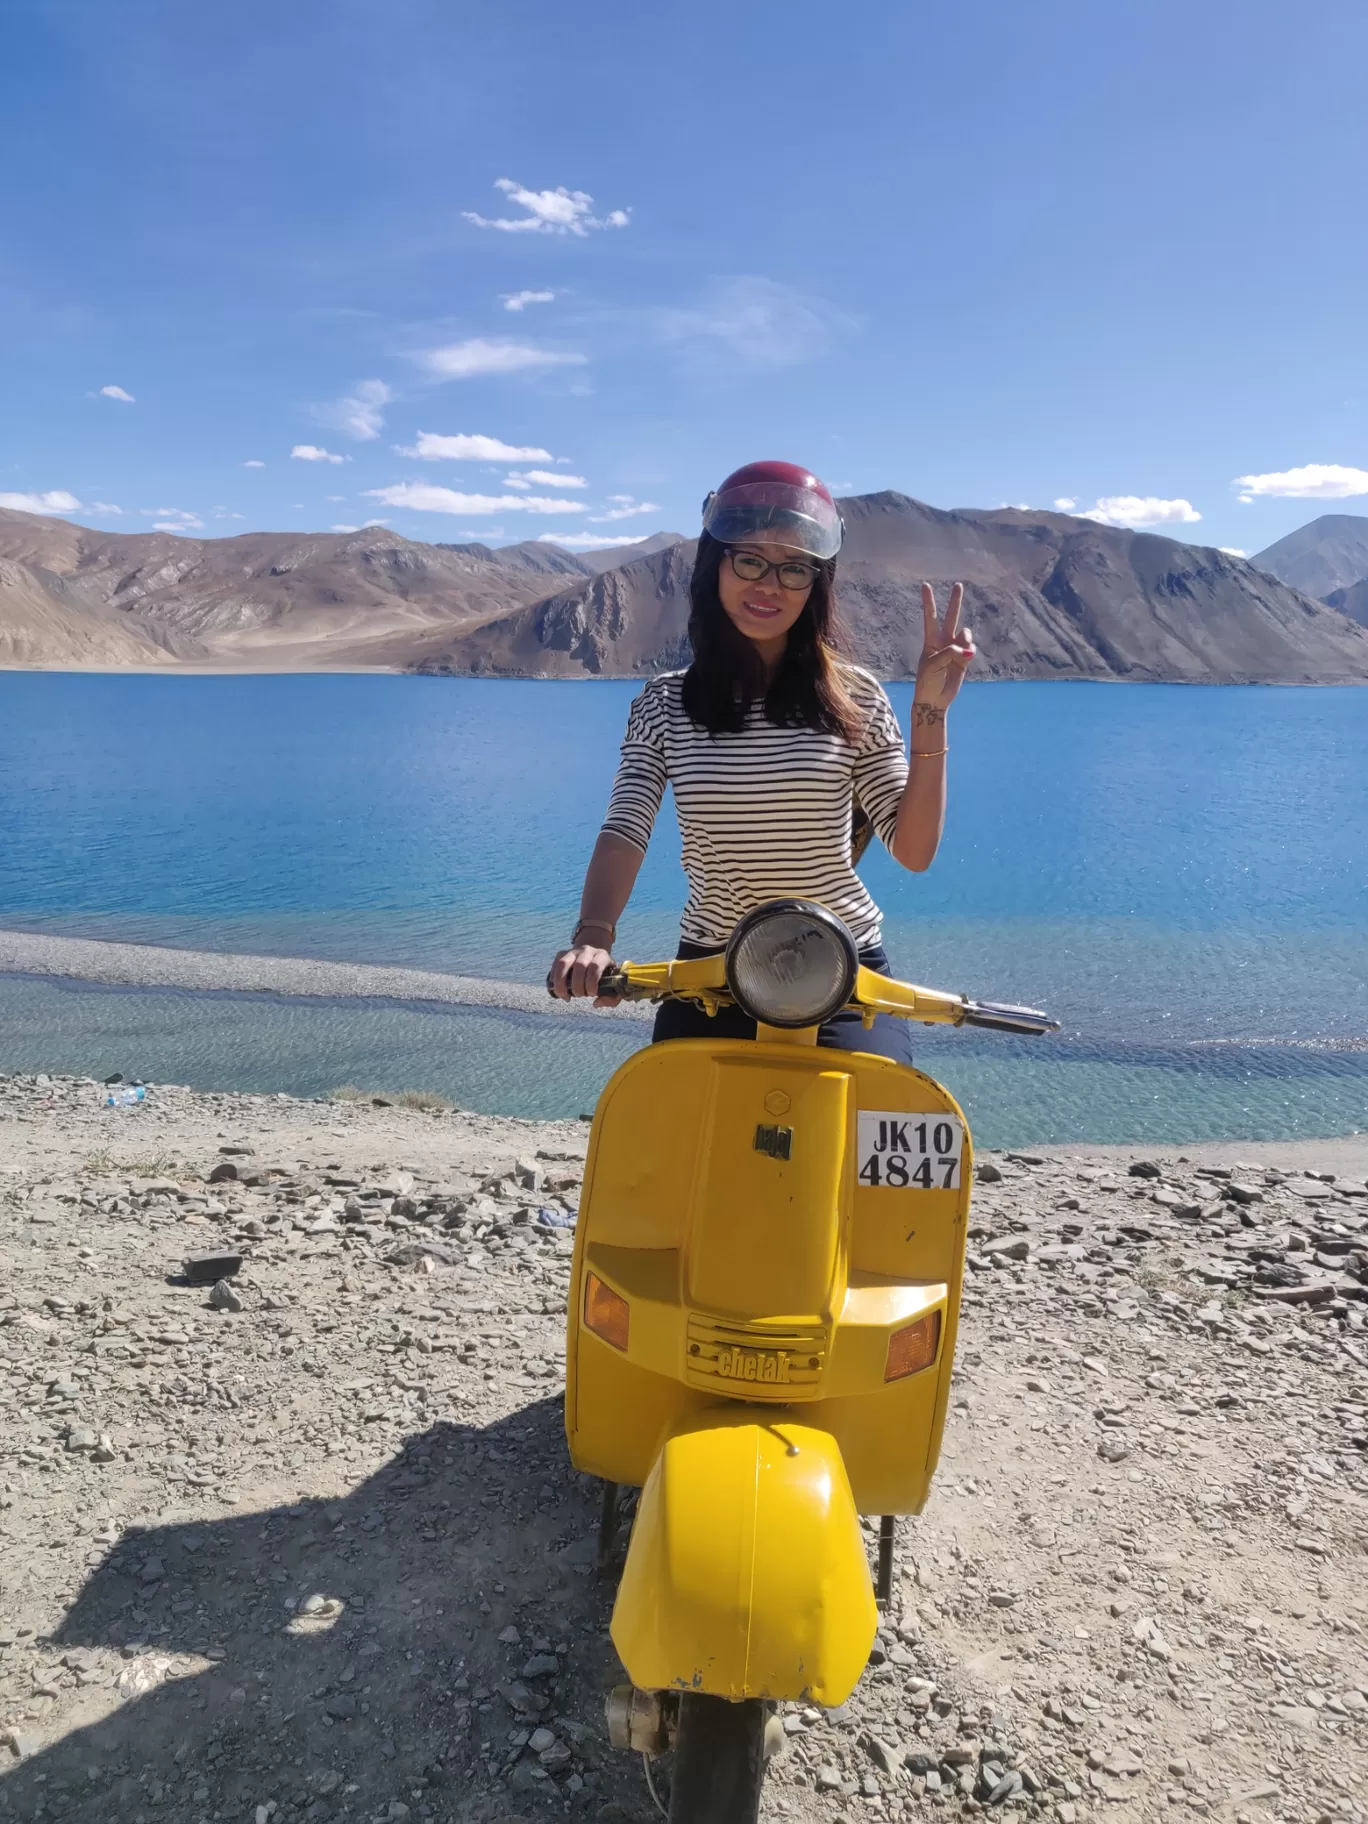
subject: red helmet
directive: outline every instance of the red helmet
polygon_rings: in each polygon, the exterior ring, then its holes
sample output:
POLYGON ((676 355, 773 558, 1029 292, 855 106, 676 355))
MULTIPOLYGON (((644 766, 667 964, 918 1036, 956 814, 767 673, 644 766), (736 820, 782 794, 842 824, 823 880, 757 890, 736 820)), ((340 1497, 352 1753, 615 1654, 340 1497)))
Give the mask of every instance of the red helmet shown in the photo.
POLYGON ((817 477, 799 466, 779 461, 764 461, 747 464, 730 475, 703 503, 703 530, 723 544, 768 536, 823 560, 834 558, 841 546, 846 527, 828 489, 817 477))

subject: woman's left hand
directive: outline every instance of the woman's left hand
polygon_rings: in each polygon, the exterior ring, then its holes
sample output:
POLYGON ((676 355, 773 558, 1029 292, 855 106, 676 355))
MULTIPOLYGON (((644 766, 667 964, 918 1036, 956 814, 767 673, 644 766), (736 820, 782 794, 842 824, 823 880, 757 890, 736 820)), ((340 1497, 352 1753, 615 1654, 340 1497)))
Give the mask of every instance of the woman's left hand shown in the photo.
POLYGON ((944 620, 939 620, 935 592, 932 584, 923 582, 922 587, 924 642, 916 673, 915 702, 930 712, 939 710, 941 720, 958 693, 966 671, 976 655, 972 633, 967 627, 960 630, 959 621, 963 598, 963 584, 957 583, 952 587, 944 620))

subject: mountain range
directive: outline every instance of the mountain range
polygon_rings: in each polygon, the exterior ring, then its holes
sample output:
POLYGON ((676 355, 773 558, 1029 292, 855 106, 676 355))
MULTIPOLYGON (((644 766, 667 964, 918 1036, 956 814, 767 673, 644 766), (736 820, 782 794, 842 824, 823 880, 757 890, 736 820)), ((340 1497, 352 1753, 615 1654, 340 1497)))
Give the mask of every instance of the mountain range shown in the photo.
MULTIPOLYGON (((975 674, 992 678, 1110 678, 1140 681, 1319 683, 1368 680, 1368 633, 1338 609, 1315 600, 1245 560, 1216 550, 1056 513, 1015 510, 938 510, 893 492, 844 499, 847 538, 839 566, 839 592, 853 656, 885 678, 907 677, 914 671, 921 640, 920 581, 938 584, 942 603, 952 580, 965 584, 966 610, 981 655, 975 674)), ((687 586, 693 546, 682 542, 604 572, 454 638, 449 650, 421 661, 422 670, 479 675, 632 676, 687 662, 687 586)))
MULTIPOLYGON (((685 662, 691 542, 667 532, 633 546, 575 553, 538 540, 501 548, 419 543, 381 526, 343 534, 254 533, 210 540, 159 533, 118 534, 24 513, 0 510, 0 667, 263 671, 384 669, 477 676, 629 677, 685 662)), ((886 678, 911 675, 920 645, 919 583, 963 581, 983 677, 1312 683, 1368 682, 1368 630, 1355 615, 1354 541, 1368 520, 1327 515, 1320 539, 1294 534, 1251 562, 1215 550, 1048 511, 939 509, 886 491, 842 500, 848 533, 838 586, 851 655, 886 678)))

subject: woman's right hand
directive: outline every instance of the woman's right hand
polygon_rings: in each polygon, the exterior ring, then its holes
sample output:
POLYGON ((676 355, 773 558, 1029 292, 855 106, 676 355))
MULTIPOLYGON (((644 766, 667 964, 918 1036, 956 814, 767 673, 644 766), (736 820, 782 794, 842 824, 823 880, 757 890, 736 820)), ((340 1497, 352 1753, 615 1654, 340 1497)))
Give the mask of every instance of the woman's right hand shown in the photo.
POLYGON ((598 994, 598 985, 603 972, 614 965, 614 959, 608 950, 589 944, 580 944, 562 951, 554 959, 547 977, 548 988, 555 997, 567 1001, 573 998, 594 996, 594 1006, 611 1008, 620 1004, 621 996, 598 994))

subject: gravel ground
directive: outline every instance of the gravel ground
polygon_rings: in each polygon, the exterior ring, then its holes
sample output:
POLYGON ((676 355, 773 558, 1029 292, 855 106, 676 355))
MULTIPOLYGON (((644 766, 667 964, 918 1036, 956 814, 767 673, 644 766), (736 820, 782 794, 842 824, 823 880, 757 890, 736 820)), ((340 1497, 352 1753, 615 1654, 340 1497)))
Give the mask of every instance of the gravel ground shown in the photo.
MULTIPOLYGON (((566 1464, 559 1414, 563 1309, 586 1128, 393 1107, 151 1089, 143 1106, 106 1111, 88 1080, 0 1078, 0 1818, 153 1824, 210 1821, 650 1819, 640 1768, 607 1749, 600 1699, 619 1673, 606 1630, 612 1590, 593 1575, 597 1491, 566 1464), (242 1253, 242 1270, 223 1289, 183 1284, 183 1259, 218 1249, 242 1253)), ((1368 1148, 1363 1140, 1143 1158, 1124 1148, 981 1157, 955 1396, 940 1475, 926 1514, 902 1525, 896 1598, 859 1691, 839 1713, 791 1706, 763 1815, 831 1824, 992 1808, 1012 1824, 1172 1816, 1330 1824, 1368 1812, 1368 1148)))

